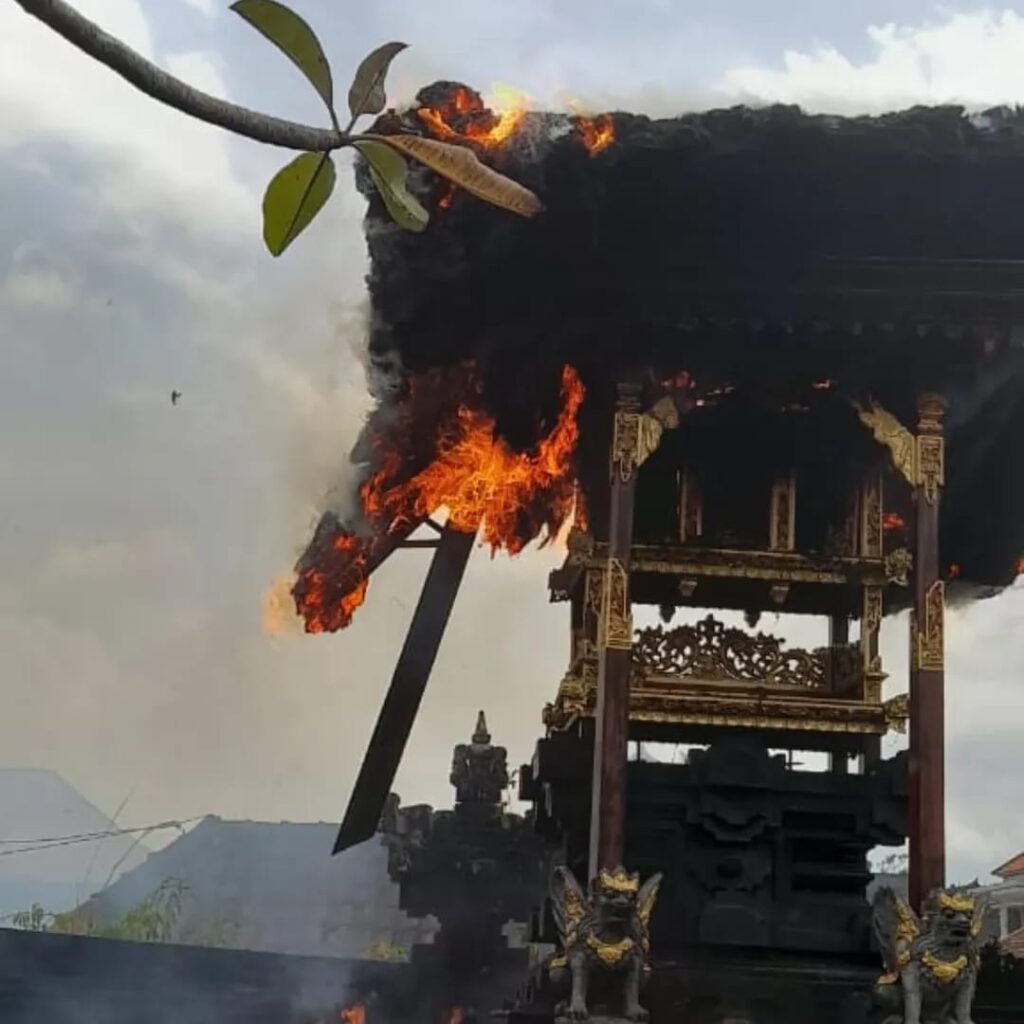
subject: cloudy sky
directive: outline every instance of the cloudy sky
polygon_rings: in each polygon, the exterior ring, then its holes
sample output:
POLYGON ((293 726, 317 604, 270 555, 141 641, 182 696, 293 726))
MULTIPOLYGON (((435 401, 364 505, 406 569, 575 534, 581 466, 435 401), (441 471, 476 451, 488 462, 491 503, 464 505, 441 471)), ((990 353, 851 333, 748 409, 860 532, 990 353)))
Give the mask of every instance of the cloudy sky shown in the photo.
MULTIPOLYGON (((362 204, 344 176, 327 211, 285 258, 274 262, 261 248, 259 207, 262 186, 288 157, 161 109, 33 22, 10 0, 0 0, 0 753, 0 765, 54 767, 100 806, 112 810, 131 791, 125 818, 138 823, 210 812, 232 817, 338 820, 426 569, 421 552, 404 552, 374 578, 368 602, 350 632, 331 637, 267 636, 261 625, 263 593, 288 571, 340 469, 367 405, 358 354, 365 255, 359 225, 362 204)), ((540 103, 583 102, 665 114, 715 103, 782 99, 825 110, 862 111, 920 102, 1015 103, 1024 93, 1024 14, 957 3, 710 0, 451 2, 294 0, 321 35, 340 80, 373 45, 398 37, 414 47, 395 64, 390 96, 399 101, 436 77, 519 87, 540 103)), ((474 559, 397 783, 405 800, 447 801, 447 758, 483 706, 515 763, 527 758, 566 659, 565 613, 546 604, 545 576, 554 557, 543 552, 492 562, 481 552, 474 559)), ((1024 590, 953 616, 949 658, 949 834, 952 875, 969 879, 1024 847, 1019 813, 1019 726, 1024 715, 1024 590)), ((75 0, 79 9, 168 69, 204 89, 269 112, 319 123, 318 101, 299 74, 218 0, 75 0)), ((894 691, 902 689, 906 624, 896 621, 884 633, 894 691)))

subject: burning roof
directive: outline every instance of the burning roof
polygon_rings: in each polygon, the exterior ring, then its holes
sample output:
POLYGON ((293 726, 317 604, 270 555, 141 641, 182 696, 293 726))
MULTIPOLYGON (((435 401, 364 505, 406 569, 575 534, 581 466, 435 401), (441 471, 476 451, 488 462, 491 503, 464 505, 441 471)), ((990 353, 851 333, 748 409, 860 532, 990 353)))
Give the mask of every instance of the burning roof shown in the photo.
POLYGON ((877 399, 911 425, 916 392, 937 389, 950 398, 947 489, 943 509, 943 554, 962 583, 1000 587, 1013 579, 1024 548, 1024 476, 1017 438, 1024 436, 1024 307, 1024 114, 1000 110, 970 119, 958 108, 916 109, 875 119, 809 116, 792 107, 722 110, 661 121, 620 113, 588 117, 513 109, 497 115, 465 85, 441 81, 422 90, 411 110, 383 115, 375 130, 424 134, 473 147, 480 158, 536 192, 546 210, 529 221, 489 207, 419 168, 411 171, 409 187, 433 213, 427 231, 411 234, 392 224, 364 168, 357 168, 357 184, 370 201, 366 221, 373 312, 369 350, 374 367, 399 376, 356 450, 369 469, 361 494, 364 523, 345 526, 326 518, 300 566, 296 597, 311 629, 343 626, 365 591, 365 575, 414 527, 443 504, 466 530, 483 526, 486 541, 513 551, 562 527, 572 513, 575 482, 585 498, 606 464, 609 411, 616 381, 639 373, 654 381, 684 374, 698 392, 804 410, 815 392, 877 399))

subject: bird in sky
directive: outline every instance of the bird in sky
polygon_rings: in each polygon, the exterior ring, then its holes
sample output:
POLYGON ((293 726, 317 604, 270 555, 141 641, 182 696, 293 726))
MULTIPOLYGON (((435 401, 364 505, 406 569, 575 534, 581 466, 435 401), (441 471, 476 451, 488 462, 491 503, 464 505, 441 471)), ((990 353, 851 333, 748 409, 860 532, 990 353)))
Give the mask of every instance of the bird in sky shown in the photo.
POLYGON ((171 395, 171 399, 172 405, 177 405, 178 401, 182 396, 181 392, 177 390, 172 390, 171 395))

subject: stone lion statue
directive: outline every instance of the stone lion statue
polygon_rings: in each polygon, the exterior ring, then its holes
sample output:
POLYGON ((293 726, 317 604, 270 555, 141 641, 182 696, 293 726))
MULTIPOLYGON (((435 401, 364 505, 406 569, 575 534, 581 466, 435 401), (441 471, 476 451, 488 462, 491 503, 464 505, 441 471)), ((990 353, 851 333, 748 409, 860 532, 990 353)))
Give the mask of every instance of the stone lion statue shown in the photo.
POLYGON ((979 964, 979 937, 983 909, 969 890, 958 888, 938 889, 928 896, 921 918, 891 889, 886 887, 878 890, 873 903, 873 924, 887 971, 876 982, 875 993, 879 1006, 889 1013, 883 1024, 972 1024, 971 1012, 979 964))
POLYGON ((560 867, 554 870, 551 886, 552 905, 562 944, 562 953, 549 962, 548 969, 553 984, 571 981, 571 992, 567 1003, 560 1004, 555 1015, 579 1021, 589 1017, 588 998, 592 973, 596 970, 621 978, 621 1013, 629 1021, 646 1021, 649 1013, 638 1003, 649 951, 649 923, 662 875, 653 875, 641 888, 637 874, 627 874, 621 866, 613 872, 601 871, 592 881, 587 895, 568 869, 560 867))

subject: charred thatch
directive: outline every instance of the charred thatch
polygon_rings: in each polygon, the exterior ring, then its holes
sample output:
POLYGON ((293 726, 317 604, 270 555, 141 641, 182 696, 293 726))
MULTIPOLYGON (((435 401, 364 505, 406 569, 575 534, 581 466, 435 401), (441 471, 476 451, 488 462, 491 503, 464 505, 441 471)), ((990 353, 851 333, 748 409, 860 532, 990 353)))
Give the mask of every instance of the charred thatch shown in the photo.
MULTIPOLYGON (((808 116, 795 107, 735 108, 665 120, 615 113, 613 144, 592 155, 578 117, 530 112, 502 146, 478 147, 479 157, 538 193, 546 212, 529 221, 491 208, 418 169, 410 183, 433 213, 429 229, 417 236, 393 226, 365 174, 357 178, 370 203, 366 223, 371 268, 368 282, 374 309, 370 357, 397 360, 411 373, 471 360, 477 368, 483 403, 510 444, 529 448, 557 413, 559 372, 567 362, 577 368, 588 393, 581 415, 580 471, 584 483, 604 470, 609 404, 616 379, 688 371, 704 390, 729 386, 756 407, 791 404, 817 380, 832 380, 847 399, 875 398, 912 424, 914 394, 932 388, 948 395, 948 481, 943 512, 943 551, 962 581, 1001 587, 1012 579, 1024 549, 1024 464, 1016 439, 1024 436, 1024 334, 1024 202, 1024 115, 1005 109, 970 118, 959 108, 918 108, 881 117, 808 116)), ((748 417, 722 419, 705 455, 723 457, 750 438, 748 417)), ((439 82, 420 93, 418 106, 441 105, 460 85, 439 82)), ((381 129, 428 132, 415 108, 381 129)), ((456 129, 487 123, 475 92, 456 129)))

